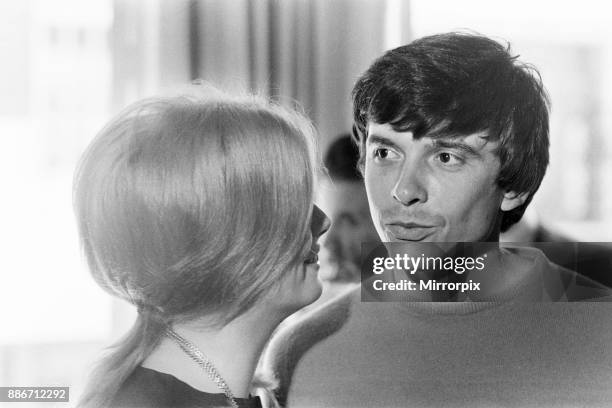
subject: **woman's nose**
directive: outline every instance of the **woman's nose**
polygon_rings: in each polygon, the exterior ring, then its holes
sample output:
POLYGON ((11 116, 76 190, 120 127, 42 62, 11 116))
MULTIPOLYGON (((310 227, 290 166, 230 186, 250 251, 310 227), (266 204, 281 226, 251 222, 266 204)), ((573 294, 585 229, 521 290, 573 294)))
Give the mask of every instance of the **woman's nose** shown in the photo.
POLYGON ((323 234, 328 231, 331 225, 331 221, 327 216, 318 206, 314 205, 311 223, 311 233, 315 239, 319 237, 323 234))

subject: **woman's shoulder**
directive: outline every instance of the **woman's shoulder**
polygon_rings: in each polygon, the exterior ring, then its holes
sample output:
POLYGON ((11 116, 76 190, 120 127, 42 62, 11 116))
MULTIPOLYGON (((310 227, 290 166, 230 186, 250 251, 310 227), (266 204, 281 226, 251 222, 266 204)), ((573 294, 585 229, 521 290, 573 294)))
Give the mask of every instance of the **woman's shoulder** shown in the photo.
MULTIPOLYGON (((140 366, 139 365, 123 384, 110 405, 114 408, 164 408, 211 407, 228 406, 228 402, 224 394, 213 394, 197 390, 173 376, 140 366)), ((261 407, 258 397, 247 399, 236 399, 240 407, 261 407)))

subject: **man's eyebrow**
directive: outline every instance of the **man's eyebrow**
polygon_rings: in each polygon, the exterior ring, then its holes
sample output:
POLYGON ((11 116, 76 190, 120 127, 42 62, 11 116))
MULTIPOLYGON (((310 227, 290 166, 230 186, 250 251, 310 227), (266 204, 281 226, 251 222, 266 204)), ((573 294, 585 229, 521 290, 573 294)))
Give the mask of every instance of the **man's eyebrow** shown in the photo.
POLYGON ((445 148, 458 149, 470 155, 475 156, 481 156, 479 150, 468 144, 457 140, 447 139, 435 139, 433 142, 433 146, 437 148, 445 148))
POLYGON ((370 134, 366 140, 366 143, 371 144, 375 144, 396 148, 398 148, 397 144, 391 140, 385 137, 379 135, 373 134, 371 136, 370 134))

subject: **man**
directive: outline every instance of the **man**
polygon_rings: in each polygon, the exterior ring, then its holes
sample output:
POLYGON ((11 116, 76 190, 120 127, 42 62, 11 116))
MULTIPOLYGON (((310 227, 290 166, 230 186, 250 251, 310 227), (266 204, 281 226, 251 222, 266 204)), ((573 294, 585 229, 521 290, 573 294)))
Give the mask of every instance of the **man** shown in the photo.
MULTIPOLYGON (((467 294, 457 302, 427 302, 419 295, 407 302, 361 302, 360 291, 352 291, 307 316, 279 333, 272 341, 265 357, 280 381, 280 398, 291 406, 371 406, 460 407, 489 406, 603 406, 612 400, 612 324, 610 303, 560 301, 611 300, 610 290, 549 262, 539 250, 528 248, 500 249, 496 243, 488 254, 492 260, 480 276, 487 290, 467 294)), ((355 130, 373 222, 382 241, 427 247, 427 243, 498 242, 500 232, 519 220, 541 183, 548 161, 548 101, 537 71, 514 58, 509 49, 483 36, 452 33, 426 37, 385 53, 359 79, 353 91, 355 130)), ((453 293, 441 300, 457 300, 453 293)))
POLYGON ((321 251, 321 268, 319 275, 323 280, 338 283, 358 282, 360 278, 360 258, 362 242, 377 242, 379 239, 370 216, 368 202, 362 176, 357 167, 359 156, 359 150, 352 141, 350 134, 344 134, 337 138, 329 147, 324 158, 324 164, 328 173, 328 177, 323 177, 319 185, 318 196, 318 204, 325 213, 335 221, 323 238, 323 247, 321 251))

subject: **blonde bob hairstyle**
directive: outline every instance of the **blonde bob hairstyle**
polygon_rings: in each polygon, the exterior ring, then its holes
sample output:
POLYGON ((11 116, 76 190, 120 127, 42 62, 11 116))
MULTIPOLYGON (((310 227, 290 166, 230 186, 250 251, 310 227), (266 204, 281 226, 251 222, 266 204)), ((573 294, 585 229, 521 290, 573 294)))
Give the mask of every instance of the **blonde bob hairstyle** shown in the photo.
POLYGON ((189 321, 207 316, 217 325, 222 326, 244 313, 278 284, 282 275, 302 263, 311 245, 310 220, 312 212, 316 166, 314 129, 303 115, 254 96, 235 98, 215 92, 211 95, 162 97, 140 101, 129 107, 108 124, 89 146, 76 173, 74 185, 74 203, 82 245, 93 277, 107 291, 136 305, 139 311, 137 321, 129 334, 116 345, 95 373, 81 403, 90 406, 103 406, 110 401, 121 384, 157 345, 167 324, 178 321, 189 321))

